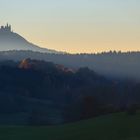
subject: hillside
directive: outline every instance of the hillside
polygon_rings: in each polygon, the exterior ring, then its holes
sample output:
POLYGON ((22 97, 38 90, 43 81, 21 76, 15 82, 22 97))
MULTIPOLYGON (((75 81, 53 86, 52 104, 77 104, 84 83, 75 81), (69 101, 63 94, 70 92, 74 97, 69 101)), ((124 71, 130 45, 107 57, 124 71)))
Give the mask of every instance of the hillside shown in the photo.
POLYGON ((41 60, 36 60, 27 58, 17 62, 11 61, 1 61, 0 64, 0 125, 47 125, 62 124, 68 122, 73 122, 94 117, 112 113, 116 112, 127 111, 135 110, 140 108, 140 82, 113 80, 115 79, 106 78, 103 76, 86 67, 80 68, 75 70, 65 66, 52 63, 41 60))
POLYGON ((47 140, 140 140, 140 132, 139 134, 140 126, 140 113, 137 113, 137 114, 133 116, 129 116, 125 113, 117 113, 119 114, 108 115, 84 121, 79 121, 81 122, 74 123, 58 126, 47 126, 41 127, 43 126, 37 127, 25 127, 13 126, 7 127, 9 126, 0 127, 0 139, 5 140, 12 140, 10 139, 19 140, 40 140, 40 138, 43 140, 49 139, 47 140))
MULTIPOLYGON (((29 59, 25 59, 19 62, 10 61, 6 61, 0 62, 0 124, 10 124, 14 125, 18 124, 23 125, 21 124, 32 125, 38 125, 42 124, 44 125, 53 124, 57 124, 74 121, 81 119, 87 118, 96 115, 100 115, 94 110, 90 113, 83 113, 80 108, 83 108, 82 103, 88 99, 88 96, 92 96, 93 92, 95 95, 99 93, 99 96, 108 91, 111 95, 112 82, 104 77, 99 75, 93 71, 87 68, 80 68, 75 71, 64 66, 56 64, 49 62, 29 59), (75 109, 74 107, 77 103, 77 107, 75 109), (103 90, 99 89, 103 87, 103 90)), ((92 104, 97 107, 96 102, 92 104)))
POLYGON ((28 41, 23 37, 17 33, 13 32, 10 25, 7 24, 6 26, 1 26, 0 31, 0 51, 16 50, 31 50, 37 52, 53 53, 61 53, 54 50, 50 50, 46 48, 42 48, 38 46, 33 44, 34 43, 31 43, 28 41))

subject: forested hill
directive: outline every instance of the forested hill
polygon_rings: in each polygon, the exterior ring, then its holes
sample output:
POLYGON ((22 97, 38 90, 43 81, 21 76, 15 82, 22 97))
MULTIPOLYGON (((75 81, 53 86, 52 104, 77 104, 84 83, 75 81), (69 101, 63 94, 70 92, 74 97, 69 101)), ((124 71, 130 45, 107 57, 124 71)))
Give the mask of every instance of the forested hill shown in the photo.
POLYGON ((74 121, 84 119, 90 118, 95 116, 127 110, 132 107, 130 106, 137 105, 139 108, 140 96, 140 83, 137 83, 129 81, 110 80, 110 79, 100 75, 86 67, 77 69, 73 69, 57 64, 40 60, 24 59, 24 60, 16 62, 10 60, 8 61, 1 61, 0 64, 0 124, 32 124, 30 125, 39 124, 54 124, 74 121))

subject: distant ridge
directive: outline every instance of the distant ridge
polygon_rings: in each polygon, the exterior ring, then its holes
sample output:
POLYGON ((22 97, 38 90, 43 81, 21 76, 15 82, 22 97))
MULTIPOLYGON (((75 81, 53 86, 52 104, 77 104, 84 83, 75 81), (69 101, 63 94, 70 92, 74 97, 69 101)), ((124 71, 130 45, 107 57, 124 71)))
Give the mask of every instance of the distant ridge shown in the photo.
POLYGON ((56 64, 63 65, 70 68, 75 69, 75 70, 82 67, 87 67, 93 70, 101 75, 108 76, 112 78, 127 79, 132 79, 140 81, 140 52, 125 52, 127 53, 119 52, 109 52, 97 54, 69 54, 65 53, 61 54, 43 53, 31 51, 18 51, 12 50, 14 51, 1 51, 0 54, 0 61, 7 60, 21 61, 21 60, 29 58, 32 59, 38 60, 42 60, 52 62, 56 64))
POLYGON ((11 25, 7 24, 6 26, 1 26, 0 29, 0 51, 18 50, 31 50, 36 52, 51 53, 61 53, 61 52, 53 50, 48 49, 46 48, 42 48, 29 42, 24 38, 18 34, 12 31, 12 29, 11 25))

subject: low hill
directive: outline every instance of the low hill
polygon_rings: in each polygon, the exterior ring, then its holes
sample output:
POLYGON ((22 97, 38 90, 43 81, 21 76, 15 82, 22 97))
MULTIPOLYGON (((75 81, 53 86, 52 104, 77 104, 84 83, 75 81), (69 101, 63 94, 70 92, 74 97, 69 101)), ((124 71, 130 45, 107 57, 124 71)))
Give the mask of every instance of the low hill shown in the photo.
POLYGON ((6 61, 0 62, 0 124, 17 125, 47 125, 60 124, 68 122, 72 122, 90 118, 116 112, 126 111, 130 110, 134 110, 140 108, 140 83, 138 83, 127 81, 112 80, 101 75, 86 67, 75 70, 66 67, 62 65, 55 64, 51 62, 47 62, 42 60, 36 60, 28 58, 18 62, 10 61, 6 61))
MULTIPOLYGON (((92 116, 97 115, 96 111, 89 112, 87 115, 82 115, 83 113, 80 108, 83 108, 82 103, 85 97, 89 95, 102 94, 108 91, 108 93, 112 94, 112 82, 104 77, 99 75, 93 71, 87 68, 81 68, 75 71, 64 66, 56 64, 49 62, 42 61, 29 59, 25 59, 19 62, 9 61, 0 62, 0 124, 14 124, 12 125, 20 124, 20 125, 24 124, 29 125, 42 124, 46 125, 51 124, 55 124, 74 121, 78 120, 82 118, 83 119, 92 116), (77 108, 73 106, 77 104, 77 108), (101 89, 103 86, 103 90, 101 89)), ((96 103, 97 102, 93 103, 94 109, 96 105, 96 103)))

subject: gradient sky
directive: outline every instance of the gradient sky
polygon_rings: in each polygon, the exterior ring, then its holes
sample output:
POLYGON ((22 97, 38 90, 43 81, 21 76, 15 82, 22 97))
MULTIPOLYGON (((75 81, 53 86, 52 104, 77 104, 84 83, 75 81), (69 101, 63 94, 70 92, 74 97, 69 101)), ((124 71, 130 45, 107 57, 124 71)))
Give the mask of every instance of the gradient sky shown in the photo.
POLYGON ((70 52, 72 53, 87 52, 89 53, 94 52, 98 52, 112 50, 120 50, 124 51, 133 50, 140 50, 140 0, 0 0, 0 25, 5 24, 8 22, 12 25, 14 31, 20 34, 25 37, 29 41, 42 47, 46 47, 52 49, 70 52))

